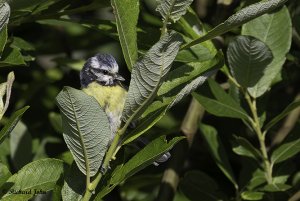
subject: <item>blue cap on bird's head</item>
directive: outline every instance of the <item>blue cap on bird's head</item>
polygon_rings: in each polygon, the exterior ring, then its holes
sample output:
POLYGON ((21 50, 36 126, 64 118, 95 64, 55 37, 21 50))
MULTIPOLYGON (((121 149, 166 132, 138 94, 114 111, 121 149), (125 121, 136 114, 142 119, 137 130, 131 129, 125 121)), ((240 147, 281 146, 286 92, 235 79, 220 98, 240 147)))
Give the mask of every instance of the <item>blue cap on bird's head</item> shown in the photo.
POLYGON ((115 59, 112 55, 108 54, 98 54, 88 59, 84 65, 80 73, 80 79, 82 88, 83 87, 87 87, 90 83, 95 81, 102 85, 108 86, 112 86, 116 84, 121 81, 122 81, 126 80, 118 74, 119 68, 117 63, 115 59))

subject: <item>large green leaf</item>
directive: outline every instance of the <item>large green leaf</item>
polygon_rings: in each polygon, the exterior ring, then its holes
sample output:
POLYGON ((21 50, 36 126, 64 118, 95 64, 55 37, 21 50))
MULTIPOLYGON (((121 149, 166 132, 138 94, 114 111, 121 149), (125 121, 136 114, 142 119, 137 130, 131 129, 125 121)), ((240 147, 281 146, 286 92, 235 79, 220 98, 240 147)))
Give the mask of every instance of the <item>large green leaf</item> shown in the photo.
MULTIPOLYGON (((204 35, 197 39, 190 42, 182 47, 184 49, 188 48, 197 44, 213 38, 217 36, 225 33, 253 19, 271 11, 283 5, 287 0, 270 0, 268 1, 258 2, 240 10, 235 14, 231 16, 224 22, 220 24, 210 31, 204 35)), ((265 30, 262 31, 265 32, 265 30)))
POLYGON ((267 66, 273 59, 272 53, 268 47, 264 43, 257 39, 249 36, 237 36, 233 41, 229 43, 227 53, 227 55, 229 66, 234 77, 240 85, 246 88, 251 88, 255 87, 257 83, 264 74, 264 72, 267 66))
POLYGON ((136 118, 143 113, 144 109, 148 106, 149 102, 156 96, 156 93, 160 86, 163 79, 170 69, 172 63, 176 56, 180 46, 181 42, 181 38, 174 32, 169 33, 165 34, 146 54, 141 61, 137 62, 133 69, 128 94, 126 100, 122 118, 125 122, 129 121, 130 122, 136 118))
POLYGON ((122 50, 125 60, 129 70, 131 70, 136 62, 138 57, 137 44, 137 23, 139 12, 139 1, 137 0, 112 0, 111 2, 114 10, 114 14, 116 19, 116 23, 119 37, 122 50))
POLYGON ((152 102, 142 116, 136 128, 131 132, 125 136, 124 145, 132 141, 141 135, 154 125, 155 123, 159 121, 166 112, 169 109, 183 98, 189 94, 202 84, 203 84, 205 80, 219 68, 223 65, 223 56, 218 54, 212 59, 208 61, 202 62, 194 62, 183 65, 170 72, 161 86, 158 91, 156 100, 152 102))
POLYGON ((10 15, 10 8, 9 4, 5 2, 5 3, 0 2, 0 32, 5 25, 6 23, 7 25, 10 15))
POLYGON ((62 161, 56 159, 52 159, 44 159, 32 162, 25 166, 17 173, 11 176, 7 181, 1 188, 1 192, 5 195, 0 199, 3 201, 21 201, 28 200, 33 197, 35 192, 40 190, 44 192, 48 191, 53 189, 55 185, 58 180, 62 175, 64 171, 64 165, 62 161), (10 193, 13 192, 17 192, 21 191, 25 193, 10 193))
POLYGON ((185 14, 187 9, 193 1, 194 0, 160 0, 156 10, 160 13, 163 19, 164 23, 169 23, 170 19, 173 23, 180 19, 181 16, 185 14))
POLYGON ((293 110, 300 106, 300 101, 296 101, 292 103, 287 106, 280 114, 275 117, 269 122, 268 123, 265 127, 265 130, 269 130, 272 127, 287 115, 293 110))
POLYGON ((271 14, 266 14, 242 26, 242 34, 252 36, 262 41, 269 47, 273 54, 273 60, 266 68, 262 77, 259 79, 257 84, 253 87, 248 89, 249 93, 254 97, 258 97, 264 94, 269 88, 272 82, 281 70, 283 64, 284 64, 286 57, 291 45, 292 29, 291 20, 288 9, 285 7, 276 12, 271 14))
POLYGON ((192 201, 197 201, 201 200, 206 201, 215 201, 222 200, 222 197, 217 184, 211 177, 207 175, 203 172, 197 171, 190 171, 185 174, 183 178, 180 182, 179 187, 181 191, 182 192, 192 201))
POLYGON ((213 98, 208 96, 197 93, 193 93, 193 95, 209 113, 211 113, 217 116, 223 117, 227 117, 236 118, 247 120, 249 119, 249 117, 244 109, 240 107, 240 105, 229 95, 214 81, 214 80, 210 79, 208 81, 213 98))
POLYGON ((271 163, 274 164, 279 163, 292 157, 298 153, 300 152, 300 139, 299 139, 286 143, 283 144, 274 150, 274 151, 271 156, 271 163))
POLYGON ((184 138, 185 137, 176 137, 171 140, 168 142, 166 141, 165 136, 161 136, 152 141, 145 147, 131 158, 128 162, 126 162, 122 168, 116 169, 118 170, 114 173, 110 182, 112 184, 118 184, 124 180, 138 172, 154 162, 156 160, 164 153, 168 151, 178 142, 184 138))
POLYGON ((224 174, 232 183, 236 189, 238 189, 238 185, 236 181, 230 164, 227 156, 226 151, 222 143, 220 138, 218 136, 217 130, 209 125, 201 124, 200 127, 201 133, 207 144, 210 152, 215 161, 217 165, 224 174))
POLYGON ((93 176, 98 172, 107 149, 108 144, 111 138, 111 134, 108 119, 105 113, 100 107, 97 101, 93 97, 89 96, 82 91, 69 87, 65 87, 58 95, 56 99, 62 115, 63 131, 63 136, 66 143, 71 152, 78 167, 85 175, 93 176))
POLYGON ((22 116, 29 107, 30 106, 27 106, 19 110, 14 113, 13 114, 9 119, 9 120, 5 125, 0 132, 0 144, 2 143, 6 136, 8 136, 12 131, 15 127, 21 118, 22 116))

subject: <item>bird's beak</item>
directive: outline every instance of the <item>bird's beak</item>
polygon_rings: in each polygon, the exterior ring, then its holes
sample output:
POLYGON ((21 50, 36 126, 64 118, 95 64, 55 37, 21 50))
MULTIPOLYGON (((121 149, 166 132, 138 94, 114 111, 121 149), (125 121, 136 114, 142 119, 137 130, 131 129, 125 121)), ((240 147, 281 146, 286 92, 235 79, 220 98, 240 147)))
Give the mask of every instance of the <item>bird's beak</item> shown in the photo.
POLYGON ((121 76, 117 74, 116 74, 114 78, 119 81, 125 81, 125 79, 121 76))

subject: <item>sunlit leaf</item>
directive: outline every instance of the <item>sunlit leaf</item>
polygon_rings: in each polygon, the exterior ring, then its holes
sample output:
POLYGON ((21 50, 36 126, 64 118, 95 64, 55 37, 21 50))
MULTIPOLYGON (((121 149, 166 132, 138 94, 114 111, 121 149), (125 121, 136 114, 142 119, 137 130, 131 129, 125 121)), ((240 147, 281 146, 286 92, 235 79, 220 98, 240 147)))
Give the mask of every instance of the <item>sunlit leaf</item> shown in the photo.
POLYGON ((136 128, 127 135, 125 136, 124 145, 132 141, 141 135, 145 132, 161 119, 168 109, 169 109, 200 86, 211 75, 219 68, 223 65, 223 60, 221 55, 216 55, 213 59, 203 62, 194 62, 183 65, 172 71, 166 76, 165 80, 162 84, 157 93, 157 97, 155 101, 150 104, 142 116, 136 128))
POLYGON ((170 69, 172 63, 176 56, 180 46, 181 42, 179 35, 174 32, 169 33, 171 34, 165 34, 146 54, 133 68, 132 75, 123 113, 123 117, 122 117, 125 122, 129 120, 130 122, 138 117, 153 99, 156 95, 156 93, 160 86, 163 79, 170 69))
POLYGON ((111 134, 108 119, 105 113, 100 107, 97 101, 93 97, 89 96, 82 91, 69 87, 65 87, 58 95, 56 99, 61 112, 62 118, 63 135, 66 143, 71 152, 78 167, 85 175, 93 176, 98 172, 107 149, 108 143, 111 138, 111 134))
POLYGON ((185 14, 187 9, 193 1, 194 0, 160 0, 156 10, 160 13, 165 23, 169 23, 169 21, 173 22, 173 23, 180 19, 181 16, 185 14))
POLYGON ((122 182, 122 181, 138 172, 154 162, 156 160, 164 153, 168 151, 178 142, 184 138, 185 137, 176 137, 171 140, 168 142, 166 141, 165 136, 161 136, 163 137, 159 137, 152 141, 145 147, 131 158, 129 161, 124 164, 124 166, 114 173, 110 184, 114 184, 122 182))
POLYGON ((127 65, 129 70, 131 70, 136 62, 138 57, 137 44, 137 23, 139 12, 139 1, 137 0, 112 0, 111 2, 114 10, 114 14, 115 16, 118 33, 123 54, 127 65))
POLYGON ((269 1, 265 1, 256 3, 244 8, 240 10, 235 14, 231 16, 224 22, 220 24, 210 31, 204 35, 195 40, 194 40, 187 44, 182 47, 184 49, 188 48, 197 44, 213 38, 217 36, 225 33, 255 18, 271 11, 283 5, 287 0, 271 0, 269 1))
POLYGON ((64 170, 64 165, 62 161, 55 159, 43 159, 41 160, 35 161, 26 165, 17 173, 11 176, 7 181, 1 188, 1 192, 4 194, 1 198, 1 200, 6 201, 10 201, 12 200, 17 201, 21 201, 28 200, 33 197, 36 190, 40 190, 45 192, 53 189, 55 185, 58 180, 62 175, 64 170), (29 194, 15 193, 10 193, 11 191, 16 192, 20 190, 28 193, 29 194))
MULTIPOLYGON (((282 67, 286 59, 286 55, 290 49, 291 43, 292 31, 291 20, 288 8, 284 7, 277 12, 270 14, 266 14, 249 22, 242 27, 242 34, 255 37, 263 42, 269 47, 272 52, 274 58, 270 64, 265 68, 263 76, 258 80, 257 84, 253 87, 248 89, 249 93, 254 97, 258 97, 264 94, 269 88, 272 82, 281 70, 282 67)), ((267 1, 271 3, 276 1, 267 1)))

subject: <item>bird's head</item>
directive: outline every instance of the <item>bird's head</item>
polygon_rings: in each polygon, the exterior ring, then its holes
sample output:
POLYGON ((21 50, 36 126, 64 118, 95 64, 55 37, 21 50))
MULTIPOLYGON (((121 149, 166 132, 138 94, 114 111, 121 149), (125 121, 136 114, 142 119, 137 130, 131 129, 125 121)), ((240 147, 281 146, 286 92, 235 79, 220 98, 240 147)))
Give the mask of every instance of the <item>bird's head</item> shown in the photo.
POLYGON ((126 80, 118 74, 118 72, 119 68, 117 63, 113 56, 109 54, 98 54, 88 59, 84 65, 80 73, 80 79, 82 88, 83 87, 87 87, 90 83, 95 81, 102 85, 108 86, 112 86, 116 84, 121 81, 122 81, 126 80))

